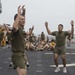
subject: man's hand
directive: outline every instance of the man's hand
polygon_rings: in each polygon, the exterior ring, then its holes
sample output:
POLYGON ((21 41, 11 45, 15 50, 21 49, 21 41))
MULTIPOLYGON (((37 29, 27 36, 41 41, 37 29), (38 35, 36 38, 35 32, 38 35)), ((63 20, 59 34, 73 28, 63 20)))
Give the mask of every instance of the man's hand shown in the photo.
POLYGON ((45 26, 48 27, 48 22, 45 22, 45 26))
POLYGON ((73 36, 74 30, 74 21, 72 19, 70 23, 72 27, 71 28, 71 33, 73 36))
POLYGON ((25 5, 22 6, 22 11, 25 11, 26 13, 26 9, 25 7, 24 9, 25 5))
POLYGON ((8 29, 7 25, 5 24, 3 24, 6 30, 8 29))
POLYGON ((32 27, 32 31, 34 28, 34 24, 32 27))
POLYGON ((18 14, 23 15, 25 16, 26 10, 24 7, 26 6, 24 5, 23 4, 22 8, 20 4, 18 7, 18 14))
POLYGON ((70 23, 72 27, 73 25, 74 27, 74 21, 72 19, 70 23))
POLYGON ((24 4, 22 7, 22 15, 25 16, 26 12, 26 8, 24 8, 25 6, 24 4))
POLYGON ((22 7, 22 11, 25 11, 26 13, 26 9, 24 4, 22 7))
POLYGON ((21 14, 22 9, 21 8, 21 4, 18 8, 18 14, 21 14))
POLYGON ((22 8, 23 11, 25 8, 24 9, 25 5, 23 5, 22 8))

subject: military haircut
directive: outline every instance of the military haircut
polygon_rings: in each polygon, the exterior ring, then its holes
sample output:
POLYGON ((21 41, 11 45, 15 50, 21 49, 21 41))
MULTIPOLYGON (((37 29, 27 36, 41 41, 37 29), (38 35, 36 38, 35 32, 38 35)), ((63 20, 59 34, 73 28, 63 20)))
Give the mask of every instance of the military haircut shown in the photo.
POLYGON ((57 26, 61 26, 64 27, 62 26, 64 25, 60 24, 57 26))

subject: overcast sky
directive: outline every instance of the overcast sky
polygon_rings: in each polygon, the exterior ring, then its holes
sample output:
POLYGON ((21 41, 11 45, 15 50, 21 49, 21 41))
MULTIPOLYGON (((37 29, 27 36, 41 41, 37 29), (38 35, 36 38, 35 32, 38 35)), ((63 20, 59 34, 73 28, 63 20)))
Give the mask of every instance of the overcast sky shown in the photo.
POLYGON ((71 27, 70 22, 73 18, 74 21, 75 23, 75 0, 1 0, 2 4, 2 14, 0 14, 0 24, 6 23, 11 24, 12 27, 13 23, 14 14, 17 13, 17 7, 20 5, 26 5, 26 22, 25 29, 27 32, 28 28, 32 27, 33 24, 35 28, 34 31, 35 34, 41 33, 43 31, 47 34, 44 23, 46 21, 50 22, 49 23, 49 27, 51 31, 54 31, 58 29, 58 27, 57 29, 59 23, 63 24, 64 26, 64 30, 70 30, 71 27))

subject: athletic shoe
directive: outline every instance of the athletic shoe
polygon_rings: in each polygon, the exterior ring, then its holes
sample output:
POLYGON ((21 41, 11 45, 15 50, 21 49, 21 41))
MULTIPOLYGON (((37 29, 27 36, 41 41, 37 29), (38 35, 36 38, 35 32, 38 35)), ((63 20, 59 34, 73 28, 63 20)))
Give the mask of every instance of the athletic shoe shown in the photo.
POLYGON ((67 70, 65 66, 63 69, 63 73, 67 73, 67 70))
POLYGON ((60 71, 60 68, 58 67, 57 66, 54 72, 56 72, 56 73, 60 71))

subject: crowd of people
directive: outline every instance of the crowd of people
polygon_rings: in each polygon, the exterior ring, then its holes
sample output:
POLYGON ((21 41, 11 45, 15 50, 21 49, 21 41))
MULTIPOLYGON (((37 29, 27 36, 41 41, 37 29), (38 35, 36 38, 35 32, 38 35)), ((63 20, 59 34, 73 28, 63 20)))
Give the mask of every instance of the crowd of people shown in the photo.
MULTIPOLYGON (((34 26, 31 27, 33 28, 29 28, 29 31, 25 32, 25 38, 24 36, 25 46, 25 50, 30 51, 38 51, 43 50, 41 51, 46 50, 51 50, 51 47, 55 47, 55 38, 53 38, 49 39, 49 36, 47 36, 43 33, 45 32, 41 32, 37 37, 34 33, 29 34, 34 28, 34 26)), ((12 38, 11 34, 12 28, 11 29, 8 25, 7 27, 7 24, 2 24, 4 25, 0 25, 0 47, 4 47, 8 45, 9 45, 10 47, 12 38)))

